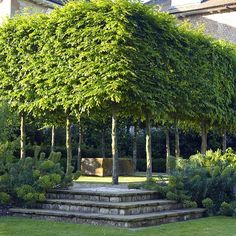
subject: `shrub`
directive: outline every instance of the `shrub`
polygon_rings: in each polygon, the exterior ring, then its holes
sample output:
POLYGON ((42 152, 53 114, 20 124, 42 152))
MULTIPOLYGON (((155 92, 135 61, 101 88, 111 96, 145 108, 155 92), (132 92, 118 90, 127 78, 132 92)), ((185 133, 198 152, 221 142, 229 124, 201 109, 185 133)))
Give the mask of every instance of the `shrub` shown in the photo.
MULTIPOLYGON (((231 202, 235 200, 235 196, 234 189, 236 185, 236 154, 230 149, 224 154, 219 150, 215 152, 209 150, 205 155, 197 154, 193 156, 187 161, 179 158, 176 162, 176 170, 171 173, 168 184, 165 187, 155 184, 159 187, 152 186, 152 189, 162 190, 164 197, 184 203, 191 201, 196 202, 200 206, 206 207, 208 211, 208 214, 217 214, 220 210, 226 212, 228 208, 227 202, 231 202), (226 202, 223 206, 222 202, 226 202)), ((145 188, 151 184, 146 183, 142 185, 145 188)), ((232 214, 232 208, 229 214, 232 214)))
POLYGON ((188 200, 184 200, 183 203, 184 208, 197 208, 198 206, 196 202, 194 201, 188 200))
POLYGON ((214 204, 212 200, 213 199, 207 198, 205 198, 202 202, 203 207, 204 207, 210 210, 212 209, 214 204))
POLYGON ((51 152, 48 159, 54 162, 55 163, 59 163, 61 159, 62 154, 60 153, 62 152, 51 152))
POLYGON ((180 182, 183 185, 182 190, 190 197, 192 201, 196 201, 199 205, 203 205, 203 199, 208 198, 212 199, 212 203, 208 200, 204 201, 204 204, 211 204, 212 210, 216 214, 219 210, 222 202, 228 202, 233 201, 235 197, 233 189, 236 184, 236 169, 235 160, 236 156, 230 148, 224 155, 219 151, 215 152, 209 151, 204 155, 199 154, 195 155, 190 158, 189 162, 185 163, 182 168, 180 168, 172 174, 170 183, 168 184, 172 187, 172 192, 176 193, 176 189, 181 190, 180 182))
POLYGON ((10 202, 10 195, 4 192, 0 192, 0 203, 2 204, 6 204, 10 202))
POLYGON ((208 215, 212 215, 213 214, 214 204, 213 200, 209 198, 206 198, 202 200, 202 206, 207 209, 207 213, 208 215))
POLYGON ((178 197, 178 195, 170 191, 168 191, 166 195, 166 198, 169 200, 179 200, 178 197))
POLYGON ((176 157, 172 156, 168 156, 166 163, 166 169, 168 170, 168 174, 169 173, 175 170, 176 168, 176 157))
POLYGON ((222 215, 229 216, 235 216, 236 214, 236 204, 232 202, 232 203, 223 202, 220 207, 220 212, 222 215))
POLYGON ((27 206, 34 204, 37 201, 45 201, 45 195, 46 191, 53 188, 64 187, 71 185, 74 175, 78 178, 79 173, 72 173, 73 168, 68 174, 64 173, 63 169, 60 164, 61 153, 53 153, 49 156, 49 160, 42 156, 42 152, 40 155, 38 147, 35 153, 34 158, 28 157, 23 159, 17 160, 9 151, 4 155, 1 156, 1 149, 0 152, 0 162, 1 166, 0 177, 0 203, 5 203, 10 201, 10 197, 15 198, 27 206))

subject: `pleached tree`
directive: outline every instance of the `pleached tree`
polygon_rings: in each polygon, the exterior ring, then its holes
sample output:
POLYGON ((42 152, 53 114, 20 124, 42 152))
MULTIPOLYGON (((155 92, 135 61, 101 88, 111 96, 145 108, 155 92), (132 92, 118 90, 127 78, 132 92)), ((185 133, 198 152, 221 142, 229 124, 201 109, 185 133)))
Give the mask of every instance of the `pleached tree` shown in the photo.
POLYGON ((20 16, 16 16, 12 19, 5 21, 0 29, 0 98, 6 101, 14 112, 17 112, 21 121, 20 134, 20 158, 24 158, 26 155, 26 120, 28 115, 32 115, 34 108, 35 95, 34 78, 32 73, 34 70, 34 66, 35 55, 40 51, 39 42, 41 24, 46 17, 40 14, 32 16, 28 15, 20 16))
MULTIPOLYGON (((71 143, 71 124, 80 122, 82 116, 86 120, 90 117, 103 116, 110 118, 111 128, 113 166, 112 175, 112 184, 118 184, 119 171, 118 166, 118 143, 117 130, 119 117, 131 117, 135 120, 141 120, 146 122, 146 140, 147 178, 152 178, 152 168, 151 125, 154 120, 172 123, 183 122, 189 125, 201 127, 202 143, 202 153, 206 153, 207 145, 207 132, 210 127, 216 126, 234 129, 235 125, 235 110, 234 106, 236 69, 235 48, 223 42, 219 42, 205 35, 199 30, 194 30, 184 24, 182 25, 172 16, 165 13, 157 12, 152 8, 141 3, 127 0, 95 0, 93 1, 71 1, 62 8, 57 8, 48 15, 18 16, 7 21, 0 29, 0 99, 7 101, 12 109, 16 110, 21 117, 21 158, 25 157, 25 120, 27 115, 38 117, 54 115, 56 120, 62 120, 66 128, 67 172, 71 171, 72 148, 71 143)), ((178 149, 176 156, 181 155, 178 149)))

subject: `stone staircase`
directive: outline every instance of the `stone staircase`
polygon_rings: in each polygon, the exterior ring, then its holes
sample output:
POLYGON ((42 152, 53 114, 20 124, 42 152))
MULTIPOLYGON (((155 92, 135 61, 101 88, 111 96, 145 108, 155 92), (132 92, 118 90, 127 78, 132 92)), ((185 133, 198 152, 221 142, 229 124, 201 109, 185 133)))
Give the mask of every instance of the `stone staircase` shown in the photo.
POLYGON ((120 189, 109 187, 94 188, 83 188, 75 190, 56 190, 52 191, 47 194, 47 199, 44 203, 40 203, 33 209, 14 208, 10 209, 11 213, 16 216, 21 216, 40 219, 77 223, 85 223, 97 225, 106 225, 131 228, 159 225, 159 224, 200 218, 204 215, 205 209, 183 209, 182 205, 174 201, 162 199, 158 199, 158 194, 152 191, 136 190, 120 189))

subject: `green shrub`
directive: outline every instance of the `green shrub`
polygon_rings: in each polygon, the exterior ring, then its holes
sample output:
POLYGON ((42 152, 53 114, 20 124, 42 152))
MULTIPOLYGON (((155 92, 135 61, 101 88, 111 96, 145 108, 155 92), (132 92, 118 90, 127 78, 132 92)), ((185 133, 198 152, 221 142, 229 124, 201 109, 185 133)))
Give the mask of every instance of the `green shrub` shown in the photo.
POLYGON ((168 171, 168 173, 169 173, 175 170, 176 168, 176 157, 172 156, 168 156, 166 163, 166 167, 168 171))
MULTIPOLYGON (((224 155, 219 149, 217 152, 209 151, 205 155, 197 154, 193 156, 187 161, 180 158, 176 162, 176 170, 170 173, 168 185, 164 187, 156 183, 150 188, 155 189, 162 189, 163 196, 169 199, 178 201, 184 203, 191 201, 196 202, 200 206, 207 208, 209 214, 217 214, 220 210, 226 212, 227 208, 227 204, 225 203, 222 207, 222 202, 230 202, 235 201, 235 196, 234 189, 236 185, 236 154, 229 148, 224 155)), ((142 186, 145 188, 151 186, 142 186)), ((232 216, 232 208, 230 212, 232 216)))
POLYGON ((0 192, 0 203, 3 204, 8 204, 9 203, 11 199, 10 195, 4 192, 0 192))
POLYGON ((206 199, 202 200, 202 203, 203 207, 209 210, 212 210, 214 205, 213 200, 209 198, 204 198, 206 199))
POLYGON ((236 214, 236 207, 234 203, 231 203, 223 202, 220 207, 220 212, 222 215, 229 216, 235 216, 236 214))
POLYGON ((178 195, 170 191, 168 191, 166 195, 166 198, 169 200, 174 200, 178 201, 179 199, 178 195))
POLYGON ((54 153, 50 155, 50 160, 43 157, 39 154, 37 149, 34 158, 29 157, 22 159, 18 160, 12 156, 11 156, 8 151, 6 156, 1 156, 1 150, 0 153, 0 162, 1 166, 0 177, 0 203, 4 203, 9 201, 11 196, 19 201, 23 204, 27 206, 32 205, 37 201, 45 201, 45 195, 46 191, 53 188, 64 187, 71 185, 74 176, 78 177, 80 173, 72 173, 72 167, 70 173, 65 174, 60 164, 60 153, 54 153))
POLYGON ((128 186, 129 189, 141 189, 142 188, 142 184, 134 183, 129 183, 128 186))
POLYGON ((61 152, 51 152, 49 156, 49 160, 53 161, 54 163, 58 163, 60 160, 62 155, 61 152))
MULTIPOLYGON (((181 192, 181 187, 180 183, 183 185, 182 190, 190 197, 192 201, 196 201, 199 205, 203 204, 202 200, 209 197, 212 201, 212 208, 209 212, 217 213, 219 210, 222 202, 228 202, 233 201, 235 197, 233 189, 236 184, 236 169, 235 160, 236 156, 230 148, 224 155, 219 151, 215 152, 209 151, 204 155, 198 154, 191 157, 189 161, 184 164, 182 168, 178 168, 173 174, 172 172, 171 181, 169 185, 175 194, 177 188, 181 192)), ((209 200, 203 202, 206 204, 210 204, 209 200)))
POLYGON ((206 208, 208 216, 209 215, 213 215, 214 205, 214 204, 213 200, 209 198, 206 198, 202 200, 202 205, 205 209, 206 208))
POLYGON ((38 196, 37 201, 42 202, 44 202, 46 200, 46 196, 45 193, 39 193, 38 196))
POLYGON ((196 202, 194 201, 188 200, 184 200, 183 203, 184 208, 197 208, 198 206, 196 202))

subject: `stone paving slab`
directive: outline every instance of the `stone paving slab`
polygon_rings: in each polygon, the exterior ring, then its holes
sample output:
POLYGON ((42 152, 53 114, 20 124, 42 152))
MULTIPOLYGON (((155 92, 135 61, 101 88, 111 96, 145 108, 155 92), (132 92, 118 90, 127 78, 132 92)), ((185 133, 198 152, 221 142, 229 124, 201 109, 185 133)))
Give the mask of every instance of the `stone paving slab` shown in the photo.
POLYGON ((108 183, 103 183, 105 184, 99 183, 81 183, 75 182, 72 184, 74 185, 68 188, 72 190, 77 190, 83 188, 98 188, 102 187, 116 189, 122 190, 123 189, 129 190, 128 185, 127 183, 121 183, 117 185, 112 185, 108 183))
POLYGON ((57 193, 63 193, 80 194, 99 195, 119 196, 132 195, 152 194, 156 193, 155 191, 147 190, 134 189, 122 188, 106 187, 102 187, 102 186, 100 187, 95 187, 93 188, 89 187, 73 188, 62 190, 63 189, 56 190, 58 189, 55 189, 47 192, 52 193, 50 192, 57 193))

